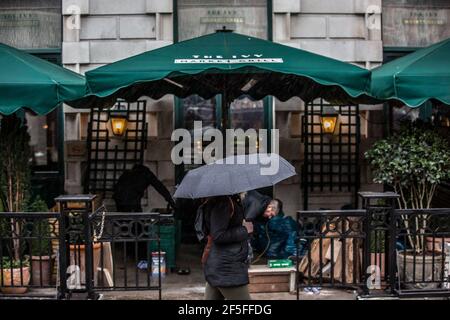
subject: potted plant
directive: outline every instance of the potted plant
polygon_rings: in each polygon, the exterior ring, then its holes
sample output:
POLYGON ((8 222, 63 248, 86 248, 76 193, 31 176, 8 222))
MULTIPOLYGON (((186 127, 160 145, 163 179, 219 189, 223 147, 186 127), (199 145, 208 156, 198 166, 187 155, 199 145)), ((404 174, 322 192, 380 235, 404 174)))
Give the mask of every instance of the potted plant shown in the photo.
MULTIPOLYGON (((429 209, 436 189, 440 183, 450 177, 450 154, 448 142, 434 130, 420 123, 415 123, 404 123, 397 134, 375 143, 371 149, 365 154, 373 170, 374 182, 381 183, 391 186, 395 192, 399 194, 398 205, 400 209, 429 209)), ((402 215, 402 220, 409 248, 398 253, 398 262, 399 274, 406 276, 406 282, 412 282, 412 278, 419 279, 429 279, 441 277, 442 256, 429 251, 426 242, 425 236, 429 230, 430 218, 428 214, 420 214, 410 215, 402 215)), ((416 283, 421 288, 426 284, 416 283)))
MULTIPOLYGON (((26 203, 29 188, 30 176, 30 168, 29 164, 31 156, 29 144, 30 138, 26 124, 24 119, 21 119, 15 115, 2 117, 0 127, 0 190, 1 198, 4 199, 4 210, 8 212, 23 212, 26 203)), ((6 230, 2 230, 2 232, 7 232, 12 240, 8 243, 7 247, 10 254, 9 257, 2 257, 1 273, 3 282, 2 292, 7 292, 20 293, 25 292, 30 280, 29 271, 29 265, 28 261, 23 260, 23 252, 24 246, 21 240, 22 226, 19 219, 12 218, 8 222, 3 221, 6 230), (15 285, 17 278, 18 274, 20 282, 18 287, 14 287, 8 288, 8 283, 15 285)))
POLYGON ((30 279, 30 273, 29 262, 26 260, 12 260, 8 258, 3 257, 1 266, 0 281, 0 291, 5 294, 22 294, 27 292, 30 279))
MULTIPOLYGON (((51 236, 51 231, 49 221, 45 218, 34 222, 31 232, 30 251, 30 260, 32 276, 31 277, 31 283, 35 286, 49 286, 51 282, 51 276, 55 257, 52 253, 51 236)), ((28 205, 26 211, 29 212, 47 212, 48 208, 45 202, 38 197, 28 205)))

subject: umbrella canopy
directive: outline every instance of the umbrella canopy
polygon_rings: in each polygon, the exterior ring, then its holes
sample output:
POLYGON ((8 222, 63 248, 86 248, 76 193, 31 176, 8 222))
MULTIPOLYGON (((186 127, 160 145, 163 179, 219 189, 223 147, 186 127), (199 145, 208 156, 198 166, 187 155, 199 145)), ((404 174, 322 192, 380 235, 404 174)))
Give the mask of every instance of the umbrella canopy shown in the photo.
POLYGON ((297 96, 306 101, 319 97, 339 99, 364 95, 370 90, 370 72, 357 66, 302 50, 249 36, 224 30, 150 51, 95 69, 86 73, 89 96, 76 103, 86 106, 107 107, 113 105, 119 97, 129 101, 135 101, 142 96, 158 99, 167 94, 173 94, 179 97, 186 97, 196 93, 204 98, 210 98, 218 94, 226 94, 229 102, 244 94, 258 100, 270 94, 283 101, 297 96))
POLYGON ((22 108, 28 109, 39 115, 43 115, 48 113, 58 106, 62 102, 77 99, 85 95, 85 80, 83 76, 31 55, 22 51, 0 43, 0 114, 9 115, 17 111, 22 108))
POLYGON ((372 73, 372 87, 371 92, 374 97, 381 100, 394 100, 399 101, 411 107, 417 107, 430 100, 440 101, 450 106, 450 39, 448 39, 395 60, 373 70, 372 73))
POLYGON ((234 156, 219 160, 211 164, 205 165, 189 171, 178 187, 174 195, 175 198, 201 198, 224 195, 231 195, 260 188, 271 186, 296 174, 295 169, 292 165, 283 158, 276 154, 252 154, 246 155, 234 156), (269 174, 264 174, 264 170, 269 168, 270 163, 278 163, 278 170, 269 174))

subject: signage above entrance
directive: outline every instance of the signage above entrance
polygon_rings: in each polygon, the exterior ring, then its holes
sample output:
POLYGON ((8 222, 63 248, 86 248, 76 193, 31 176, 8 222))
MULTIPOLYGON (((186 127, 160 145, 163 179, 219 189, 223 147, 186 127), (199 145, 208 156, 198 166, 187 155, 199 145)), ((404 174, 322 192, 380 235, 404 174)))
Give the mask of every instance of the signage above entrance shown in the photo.
POLYGON ((282 58, 263 58, 261 54, 253 54, 251 55, 233 55, 229 58, 225 58, 220 55, 213 56, 205 55, 207 56, 194 55, 190 58, 184 59, 174 59, 174 63, 179 64, 229 64, 252 63, 282 63, 284 62, 282 58))

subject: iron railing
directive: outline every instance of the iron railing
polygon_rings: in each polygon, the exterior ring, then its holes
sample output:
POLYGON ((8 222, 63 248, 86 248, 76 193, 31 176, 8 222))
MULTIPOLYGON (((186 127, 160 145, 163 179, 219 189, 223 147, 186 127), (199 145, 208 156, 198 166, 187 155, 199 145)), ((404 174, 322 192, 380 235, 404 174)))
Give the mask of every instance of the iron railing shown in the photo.
POLYGON ((392 193, 372 194, 362 194, 364 210, 308 211, 298 211, 297 220, 300 227, 297 255, 297 299, 300 295, 300 290, 307 287, 355 288, 361 296, 386 295, 409 296, 450 296, 450 209, 395 210, 393 205, 396 198, 392 193), (299 252, 306 252, 302 257, 299 252), (306 248, 299 247, 306 244, 306 248))
POLYGON ((17 213, 0 213, 0 296, 14 297, 19 296, 28 291, 28 296, 34 296, 43 298, 48 297, 56 297, 57 275, 55 263, 59 263, 57 257, 59 246, 59 239, 57 229, 59 213, 40 213, 30 212, 24 213, 21 212, 17 213))
POLYGON ((157 290, 161 300, 161 276, 166 270, 162 270, 159 232, 161 216, 159 213, 115 213, 105 212, 103 208, 100 208, 90 216, 90 223, 94 234, 93 251, 94 278, 93 291, 108 291, 121 290, 125 291, 150 290, 157 290), (152 255, 151 248, 152 241, 156 243, 158 250, 154 252, 158 255, 152 255))
POLYGON ((450 280, 449 276, 450 268, 450 209, 422 209, 418 210, 396 210, 394 215, 396 224, 395 235, 399 247, 395 255, 398 272, 398 281, 396 289, 397 293, 402 296, 413 295, 435 296, 446 295, 450 294, 450 280))
POLYGON ((88 298, 95 299, 100 291, 147 290, 154 290, 158 292, 158 299, 162 298, 162 276, 165 272, 162 263, 160 240, 160 225, 165 216, 157 212, 147 213, 107 213, 103 206, 93 211, 93 202, 96 196, 87 195, 61 196, 56 199, 61 212, 49 213, 0 213, 0 298, 27 297, 69 299, 76 295, 83 295, 88 298), (151 248, 156 249, 152 257, 151 248))
MULTIPOLYGON (((307 287, 333 287, 356 288, 363 285, 364 279, 362 270, 363 246, 366 235, 364 227, 367 218, 365 210, 332 211, 328 210, 321 211, 299 211, 297 218, 300 227, 299 236, 304 242, 307 248, 301 248, 307 253, 302 257, 297 257, 297 298, 301 289, 307 287)), ((298 246, 297 253, 302 251, 298 246)))
MULTIPOLYGON (((166 216, 158 213, 107 213, 103 207, 93 210, 93 196, 65 196, 57 199, 61 212, 31 213, 0 213, 0 279, 1 297, 24 297, 20 291, 28 290, 26 297, 69 298, 76 293, 87 294, 87 298, 95 298, 98 292, 120 290, 156 290, 161 298, 162 278, 160 227, 166 216), (150 248, 154 248, 157 243, 156 256, 152 256, 150 248)), ((359 290, 361 295, 386 294, 404 296, 450 296, 450 209, 394 210, 394 194, 362 194, 364 210, 318 211, 298 211, 299 237, 297 255, 297 298, 302 288, 311 287, 353 288, 359 290), (306 254, 300 257, 300 244, 306 243, 306 254)))

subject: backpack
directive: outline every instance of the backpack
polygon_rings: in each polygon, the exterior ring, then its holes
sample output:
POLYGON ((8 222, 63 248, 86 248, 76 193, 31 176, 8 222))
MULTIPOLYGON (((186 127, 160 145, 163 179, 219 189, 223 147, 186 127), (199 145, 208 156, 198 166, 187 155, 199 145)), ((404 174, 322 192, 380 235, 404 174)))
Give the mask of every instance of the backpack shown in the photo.
MULTIPOLYGON (((204 249, 201 260, 203 265, 205 263, 209 254, 210 249, 212 245, 212 238, 206 225, 206 223, 204 207, 209 200, 207 200, 201 204, 197 210, 197 214, 195 220, 194 226, 197 237, 200 242, 208 241, 204 249)), ((232 207, 232 211, 230 217, 232 217, 234 213, 234 204, 232 199, 229 196, 228 198, 230 201, 232 207)))
MULTIPOLYGON (((209 231, 206 225, 206 219, 204 209, 205 206, 209 200, 209 199, 205 201, 198 207, 196 216, 194 224, 195 231, 197 237, 200 242, 204 242, 207 238, 209 234, 209 231)), ((232 207, 232 211, 230 216, 232 217, 234 213, 234 204, 231 198, 229 196, 228 198, 230 201, 232 207)))

